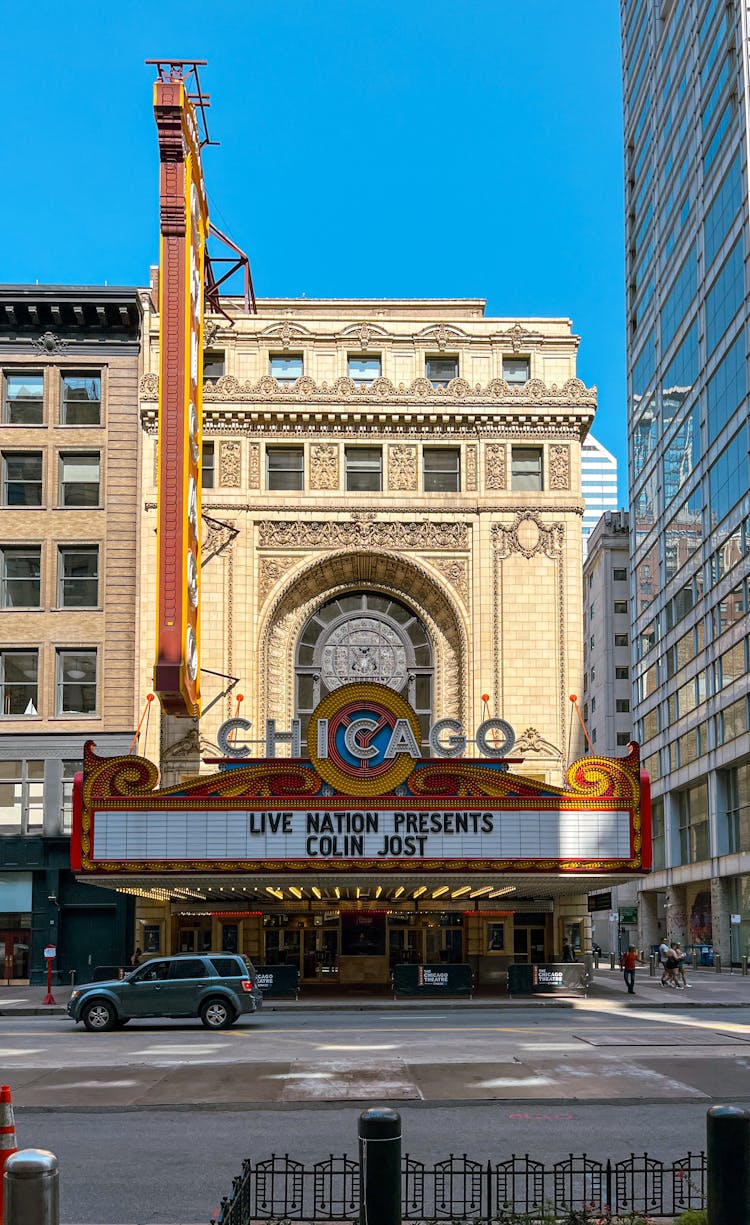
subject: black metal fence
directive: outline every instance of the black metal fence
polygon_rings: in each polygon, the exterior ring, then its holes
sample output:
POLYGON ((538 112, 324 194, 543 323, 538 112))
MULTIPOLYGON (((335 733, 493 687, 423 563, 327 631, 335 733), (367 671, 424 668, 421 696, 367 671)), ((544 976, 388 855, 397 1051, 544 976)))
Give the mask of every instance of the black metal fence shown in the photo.
MULTIPOLYGON (((402 1158, 402 1212, 404 1221, 510 1222, 523 1213, 530 1221, 587 1209, 594 1215, 642 1213, 651 1217, 673 1217, 688 1209, 705 1207, 706 1163, 704 1153, 690 1153, 672 1162, 663 1162, 644 1153, 618 1161, 599 1161, 582 1154, 547 1165, 524 1155, 497 1162, 471 1160, 467 1155, 451 1156, 431 1167, 406 1155, 402 1158)), ((360 1169, 358 1160, 332 1156, 309 1167, 287 1156, 274 1156, 255 1164, 245 1159, 242 1174, 234 1178, 231 1196, 223 1200, 216 1225, 251 1225, 264 1221, 298 1221, 308 1223, 360 1220, 360 1169)))

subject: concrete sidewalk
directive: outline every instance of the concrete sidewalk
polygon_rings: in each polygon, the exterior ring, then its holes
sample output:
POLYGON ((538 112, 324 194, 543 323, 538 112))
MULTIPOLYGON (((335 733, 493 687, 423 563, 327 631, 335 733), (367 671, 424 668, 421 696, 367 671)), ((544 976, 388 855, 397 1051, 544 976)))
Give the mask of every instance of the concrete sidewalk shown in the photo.
MULTIPOLYGON (((635 995, 627 995, 621 970, 598 969, 594 975, 594 982, 586 997, 590 1003, 601 1002, 610 1006, 664 1009, 750 1007, 750 976, 742 976, 739 971, 717 973, 711 968, 696 969, 687 973, 688 988, 683 990, 662 987, 659 973, 650 978, 647 967, 639 967, 636 972, 635 995)), ((357 1011, 391 1009, 395 1011, 442 1008, 450 1001, 451 1007, 464 1009, 493 1008, 501 1009, 571 1007, 574 1001, 583 997, 578 993, 507 997, 506 993, 481 991, 471 999, 440 996, 393 999, 389 992, 345 993, 335 989, 302 987, 299 1001, 268 998, 263 1006, 268 1011, 323 1012, 334 1010, 357 1011)), ((64 1015, 71 988, 64 985, 52 988, 55 1004, 45 1005, 46 986, 0 985, 0 1016, 64 1015)))

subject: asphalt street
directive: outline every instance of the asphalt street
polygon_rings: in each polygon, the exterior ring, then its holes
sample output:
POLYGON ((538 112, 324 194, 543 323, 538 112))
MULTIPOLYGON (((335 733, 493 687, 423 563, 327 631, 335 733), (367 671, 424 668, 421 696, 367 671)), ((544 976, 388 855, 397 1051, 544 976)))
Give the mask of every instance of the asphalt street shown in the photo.
POLYGON ((0 1069, 13 1091, 20 1146, 48 1147, 61 1159, 63 1225, 192 1225, 207 1221, 248 1155, 257 1161, 279 1151, 306 1162, 357 1151, 358 1112, 371 1105, 388 1103, 402 1112, 405 1150, 430 1163, 463 1151, 479 1160, 501 1160, 519 1151, 550 1162, 573 1152, 620 1159, 634 1150, 667 1159, 703 1148, 706 1109, 717 1101, 750 1104, 750 1011, 746 1008, 623 1008, 610 1001, 577 1000, 571 1009, 524 1007, 504 1012, 488 1007, 315 1012, 266 1010, 223 1033, 210 1033, 194 1022, 133 1022, 124 1030, 91 1035, 62 1016, 0 1016, 0 1069))

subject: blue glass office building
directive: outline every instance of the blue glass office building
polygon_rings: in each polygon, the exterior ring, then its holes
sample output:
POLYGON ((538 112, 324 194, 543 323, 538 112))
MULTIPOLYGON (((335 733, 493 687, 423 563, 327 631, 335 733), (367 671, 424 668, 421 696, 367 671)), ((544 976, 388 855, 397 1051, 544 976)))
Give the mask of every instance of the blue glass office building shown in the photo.
POLYGON ((725 961, 747 954, 750 937, 750 736, 748 732, 748 577, 750 570, 748 431, 748 0, 621 0, 624 87, 629 458, 631 522, 631 617, 635 728, 653 782, 655 871, 640 895, 641 938, 646 947, 664 936, 720 951, 725 961))

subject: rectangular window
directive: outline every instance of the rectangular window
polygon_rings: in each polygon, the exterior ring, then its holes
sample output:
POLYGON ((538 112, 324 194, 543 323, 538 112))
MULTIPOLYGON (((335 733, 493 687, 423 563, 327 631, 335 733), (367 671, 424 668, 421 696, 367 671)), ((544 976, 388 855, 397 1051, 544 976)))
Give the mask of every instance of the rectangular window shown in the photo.
POLYGON ((742 178, 740 157, 738 153, 730 166, 705 216, 704 233, 705 267, 709 268, 729 231, 742 201, 742 178))
POLYGON ((630 734, 627 732, 617 732, 616 735, 616 745, 619 747, 623 747, 627 746, 630 742, 630 734))
POLYGON ((706 328, 707 354, 711 354, 744 301, 744 259, 742 238, 740 237, 730 252, 706 297, 706 328))
POLYGON ((204 441, 202 444, 201 471, 202 475, 201 484, 202 489, 213 489, 215 486, 215 445, 213 441, 204 441))
POLYGON ((530 360, 527 358, 517 358, 503 357, 502 364, 502 378, 510 385, 522 385, 528 382, 530 377, 530 360))
POLYGON ((747 394, 747 377, 744 328, 724 355, 707 384, 706 390, 709 445, 717 437, 723 427, 730 419, 747 394))
POLYGON ((38 608, 40 604, 40 584, 41 546, 20 546, 16 547, 4 546, 0 552, 0 606, 4 608, 38 608))
POLYGON ((42 372, 15 372, 6 374, 4 379, 3 420, 4 424, 27 425, 42 425, 44 418, 44 381, 42 372))
POLYGON ((40 507, 42 503, 42 451, 34 452, 4 452, 3 457, 3 505, 7 507, 40 507))
POLYGON ((719 715, 719 741, 722 745, 745 733, 748 728, 748 699, 744 697, 727 706, 719 715))
POLYGON ((345 487, 347 491, 370 492, 379 492, 382 488, 382 449, 378 447, 345 447, 345 487))
POLYGON ((101 423, 101 377, 99 372, 63 373, 62 383, 61 424, 69 426, 95 426, 101 423))
POLYGON ((511 488, 515 491, 541 491, 543 486, 542 459, 542 448, 521 448, 513 447, 511 453, 511 488))
POLYGON ((663 799, 654 799, 652 806, 652 832, 653 854, 653 870, 663 869, 665 865, 665 829, 663 799))
POLYGON ((614 634, 614 645, 617 647, 627 647, 629 643, 629 639, 627 634, 614 634))
POLYGON ((441 447, 437 448, 425 447, 423 451, 423 484, 424 492, 460 492, 460 452, 458 448, 441 447))
POLYGON ((216 380, 226 374, 225 355, 224 351, 216 350, 205 350, 203 357, 203 380, 216 380))
POLYGON ((430 380, 434 388, 446 387, 451 380, 457 378, 459 373, 458 357, 441 355, 432 357, 425 357, 425 377, 430 380))
POLYGON ((628 699, 616 699, 615 706, 616 713, 628 713, 630 709, 630 703, 628 699))
POLYGON ((59 502, 62 507, 98 506, 100 502, 100 453, 69 453, 60 455, 60 476, 59 502))
POLYGON ((270 373, 281 385, 292 385, 303 373, 303 354, 296 354, 270 355, 270 373))
POLYGON ((38 651, 20 651, 8 650, 0 652, 0 708, 4 716, 37 716, 38 688, 38 651))
POLYGON ((304 450, 302 446, 285 448, 279 447, 267 447, 266 452, 266 467, 267 489, 271 491, 300 491, 304 489, 304 450))
POLYGON ((0 826, 13 828, 23 834, 32 828, 39 828, 43 825, 44 761, 38 760, 0 761, 0 826))
POLYGON ((61 818, 62 833, 69 834, 72 830, 73 802, 73 786, 76 773, 82 771, 83 763, 79 760, 62 760, 61 818))
POLYGON ((613 568, 613 581, 618 582, 623 582, 627 581, 627 568, 613 568))
POLYGON ((57 650, 56 715, 82 715, 96 712, 97 692, 97 661, 96 650, 67 650, 57 650))
POLYGON ((619 666, 615 668, 615 680, 629 680, 629 668, 626 666, 619 666))
POLYGON ((730 441, 709 470, 709 504, 712 527, 716 525, 747 495, 748 481, 748 456, 747 431, 743 427, 730 441))
POLYGON ((670 344, 695 296, 697 287, 697 259, 694 245, 688 253, 682 266, 665 300, 661 310, 661 330, 662 352, 664 353, 670 344))
POLYGON ((98 570, 99 550, 97 545, 87 546, 70 545, 60 547, 58 553, 58 607, 63 608, 94 608, 98 606, 98 570))
POLYGON ((376 379, 381 377, 381 359, 379 355, 348 355, 348 376, 354 381, 357 386, 369 386, 376 379))
POLYGON ((628 605, 627 601, 614 601, 614 606, 613 606, 615 614, 627 613, 628 609, 628 605))

